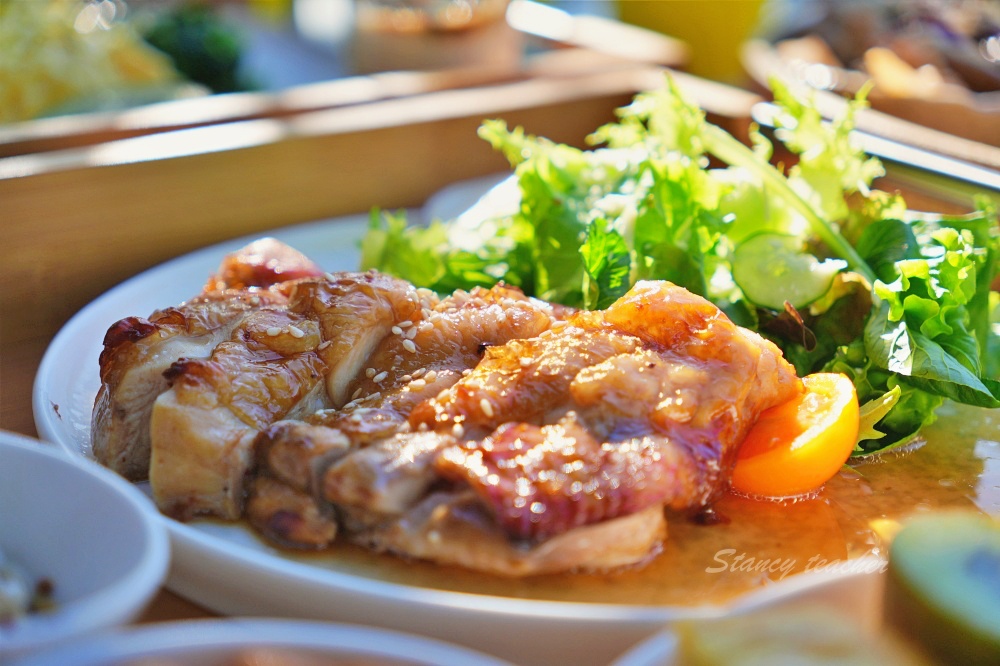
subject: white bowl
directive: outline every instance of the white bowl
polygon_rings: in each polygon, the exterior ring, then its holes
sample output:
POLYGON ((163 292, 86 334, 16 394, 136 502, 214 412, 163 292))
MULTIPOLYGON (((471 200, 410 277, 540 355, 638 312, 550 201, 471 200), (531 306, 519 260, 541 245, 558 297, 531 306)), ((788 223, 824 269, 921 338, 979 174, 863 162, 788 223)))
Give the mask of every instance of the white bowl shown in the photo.
POLYGON ((447 643, 403 633, 361 626, 320 622, 272 619, 222 619, 177 622, 126 628, 101 633, 46 651, 35 653, 18 662, 16 666, 112 666, 116 664, 153 663, 168 663, 174 666, 216 666, 239 663, 293 664, 300 666, 335 663, 376 664, 383 666, 512 666, 491 656, 447 643))
POLYGON ((5 431, 0 431, 0 545, 6 557, 35 579, 48 578, 54 585, 54 609, 26 615, 0 625, 0 661, 88 633, 132 620, 142 611, 166 577, 169 560, 169 542, 166 531, 149 501, 139 490, 109 471, 78 456, 70 456, 49 445, 5 431))

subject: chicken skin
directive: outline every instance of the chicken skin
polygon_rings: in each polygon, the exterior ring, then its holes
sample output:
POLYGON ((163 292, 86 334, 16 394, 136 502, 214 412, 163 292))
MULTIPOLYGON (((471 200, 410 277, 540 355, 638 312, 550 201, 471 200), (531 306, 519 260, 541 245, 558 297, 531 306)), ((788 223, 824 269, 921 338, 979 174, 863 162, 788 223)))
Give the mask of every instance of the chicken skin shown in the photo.
POLYGON ((323 271, 301 253, 273 239, 264 238, 224 257, 218 271, 209 278, 202 292, 186 303, 156 311, 148 317, 128 317, 112 325, 107 332, 99 362, 101 383, 92 418, 91 439, 94 456, 102 463, 131 480, 147 479, 150 457, 149 427, 153 401, 170 386, 164 374, 180 358, 207 358, 220 343, 230 338, 234 329, 252 312, 262 307, 281 307, 287 303, 287 295, 281 290, 288 279, 322 275, 323 271))

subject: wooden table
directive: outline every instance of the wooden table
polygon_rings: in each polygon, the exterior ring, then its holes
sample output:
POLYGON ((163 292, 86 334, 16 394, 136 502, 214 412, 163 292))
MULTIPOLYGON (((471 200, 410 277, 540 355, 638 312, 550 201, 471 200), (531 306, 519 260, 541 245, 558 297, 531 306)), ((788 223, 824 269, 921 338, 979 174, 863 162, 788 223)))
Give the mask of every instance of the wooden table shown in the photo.
MULTIPOLYGON (((0 373, 0 428, 36 437, 30 393, 35 374, 50 340, 73 314, 108 289, 147 268, 205 245, 290 224, 367 211, 373 206, 388 208, 415 206, 449 182, 504 170, 508 164, 475 134, 482 119, 497 117, 539 135, 582 147, 586 134, 614 118, 613 110, 629 102, 634 93, 663 84, 662 68, 559 53, 526 75, 453 79, 415 74, 343 82, 283 93, 285 102, 299 94, 296 108, 256 97, 228 100, 225 114, 212 116, 221 100, 206 100, 203 106, 180 105, 170 124, 107 119, 83 118, 62 127, 63 139, 51 122, 0 132, 0 373)), ((751 106, 760 99, 753 94, 677 74, 678 79, 710 112, 714 121, 745 137, 751 106)), ((207 617, 212 613, 163 589, 139 621, 150 622, 207 617)))

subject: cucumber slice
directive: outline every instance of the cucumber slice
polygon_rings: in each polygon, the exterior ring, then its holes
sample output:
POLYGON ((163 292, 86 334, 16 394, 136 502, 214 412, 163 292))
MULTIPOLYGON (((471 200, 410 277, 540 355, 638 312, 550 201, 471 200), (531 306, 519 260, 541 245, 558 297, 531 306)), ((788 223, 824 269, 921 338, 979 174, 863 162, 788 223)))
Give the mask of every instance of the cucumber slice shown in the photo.
POLYGON ((886 623, 908 638, 921 644, 942 663, 965 664, 1000 664, 1000 521, 979 513, 952 511, 913 518, 894 538, 890 551, 884 610, 886 623))
POLYGON ((837 273, 847 267, 847 261, 835 259, 821 261, 811 254, 804 252, 800 238, 791 235, 771 232, 760 232, 749 237, 736 248, 732 262, 733 278, 748 300, 759 306, 775 310, 783 310, 786 301, 796 308, 804 307, 821 297, 829 290, 837 273))

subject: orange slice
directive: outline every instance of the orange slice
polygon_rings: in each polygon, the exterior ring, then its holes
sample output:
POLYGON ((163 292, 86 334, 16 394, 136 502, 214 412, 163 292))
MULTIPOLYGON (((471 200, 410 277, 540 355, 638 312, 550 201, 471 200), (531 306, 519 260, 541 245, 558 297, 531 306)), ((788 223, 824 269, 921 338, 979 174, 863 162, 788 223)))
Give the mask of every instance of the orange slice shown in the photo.
POLYGON ((815 373, 803 378, 804 391, 788 402, 764 411, 741 445, 732 477, 732 489, 748 495, 771 497, 789 497, 815 491, 836 474, 849 457, 855 446, 859 428, 859 406, 855 388, 848 376, 832 373, 815 373))

